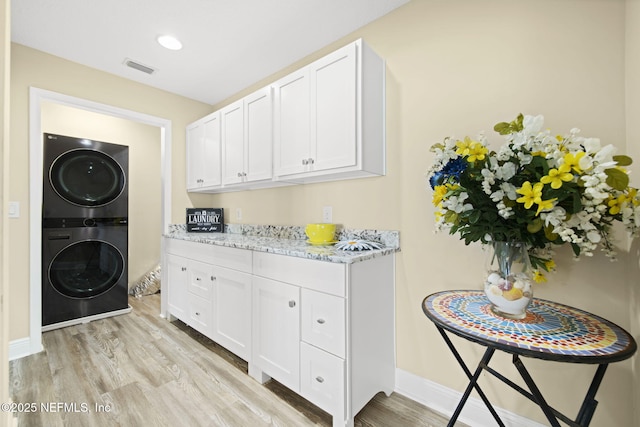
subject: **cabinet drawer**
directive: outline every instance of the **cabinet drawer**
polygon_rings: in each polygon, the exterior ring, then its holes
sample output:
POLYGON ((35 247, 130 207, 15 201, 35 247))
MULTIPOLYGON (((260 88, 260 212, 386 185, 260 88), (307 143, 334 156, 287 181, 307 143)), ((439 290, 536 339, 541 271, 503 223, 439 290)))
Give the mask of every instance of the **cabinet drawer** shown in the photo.
POLYGON ((345 402, 344 388, 345 380, 345 364, 344 360, 314 347, 303 342, 300 349, 301 369, 300 387, 302 396, 304 397, 322 409, 332 414, 335 418, 340 407, 344 412, 345 402))
POLYGON ((188 302, 188 324, 190 326, 208 337, 211 337, 211 314, 212 310, 211 303, 203 298, 193 294, 189 293, 187 298, 188 302))
POLYGON ((188 266, 188 291, 205 299, 211 301, 213 293, 213 283, 215 279, 212 265, 204 263, 190 260, 188 266))
POLYGON ((303 288, 315 290, 342 297, 346 295, 346 264, 319 261, 283 255, 260 252, 254 252, 253 257, 253 274, 267 278, 297 285, 303 288))
POLYGON ((218 265, 228 268, 248 273, 251 273, 252 261, 252 251, 243 249, 232 248, 205 243, 193 242, 184 240, 167 238, 165 241, 165 248, 166 252, 209 264, 218 265))
POLYGON ((342 358, 345 358, 345 300, 342 298, 306 289, 302 289, 301 318, 301 328, 302 340, 342 358))

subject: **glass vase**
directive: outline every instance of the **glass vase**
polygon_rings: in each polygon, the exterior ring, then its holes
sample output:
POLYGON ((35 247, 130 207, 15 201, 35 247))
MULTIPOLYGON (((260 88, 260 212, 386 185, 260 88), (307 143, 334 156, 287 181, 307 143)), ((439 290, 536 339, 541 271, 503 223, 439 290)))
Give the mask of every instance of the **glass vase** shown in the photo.
POLYGON ((486 278, 484 284, 484 291, 491 304, 492 311, 499 316, 515 319, 522 319, 526 317, 526 309, 533 299, 532 278, 531 267, 526 244, 519 242, 511 242, 497 241, 487 245, 486 264, 486 278))

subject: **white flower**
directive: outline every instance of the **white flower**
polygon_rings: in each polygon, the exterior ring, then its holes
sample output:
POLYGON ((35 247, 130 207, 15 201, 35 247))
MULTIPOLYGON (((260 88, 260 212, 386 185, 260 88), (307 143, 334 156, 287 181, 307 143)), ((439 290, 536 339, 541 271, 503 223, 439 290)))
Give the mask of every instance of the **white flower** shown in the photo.
POLYGON ((505 164, 496 168, 495 176, 499 179, 503 181, 507 181, 514 177, 516 173, 516 165, 511 162, 506 162, 505 164))
POLYGON ((523 121, 524 132, 529 135, 534 135, 540 132, 543 126, 544 122, 544 116, 540 115, 535 116, 525 115, 523 121))
POLYGON ((468 203, 463 202, 468 198, 468 194, 463 192, 458 196, 450 196, 447 200, 443 201, 443 207, 444 207, 459 214, 460 213, 473 209, 472 205, 468 203))

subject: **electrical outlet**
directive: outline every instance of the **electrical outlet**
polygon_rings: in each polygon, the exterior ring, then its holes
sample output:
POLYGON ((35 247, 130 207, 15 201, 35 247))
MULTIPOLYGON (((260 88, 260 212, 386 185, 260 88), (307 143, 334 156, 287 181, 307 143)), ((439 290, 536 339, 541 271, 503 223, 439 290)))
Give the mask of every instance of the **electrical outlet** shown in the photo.
POLYGON ((332 207, 330 206, 324 206, 322 212, 322 222, 325 223, 332 223, 332 207))
POLYGON ((240 208, 236 208, 236 220, 240 221, 241 219, 242 221, 242 209, 240 208))

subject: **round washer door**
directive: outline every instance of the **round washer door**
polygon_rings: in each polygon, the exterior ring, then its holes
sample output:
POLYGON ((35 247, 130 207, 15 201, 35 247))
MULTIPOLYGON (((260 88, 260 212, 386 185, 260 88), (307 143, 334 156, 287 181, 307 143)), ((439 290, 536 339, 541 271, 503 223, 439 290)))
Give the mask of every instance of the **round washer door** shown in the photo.
POLYGON ((54 160, 51 166, 49 176, 51 184, 60 197, 75 205, 90 207, 106 205, 118 198, 125 188, 125 173, 117 162, 111 157, 101 152, 87 149, 78 149, 64 153, 54 160))
POLYGON ((125 261, 120 251, 114 246, 103 241, 93 240, 88 240, 75 243, 68 246, 56 255, 49 267, 49 279, 52 286, 63 295, 74 298, 89 298, 97 296, 107 291, 116 285, 123 273, 125 261))

